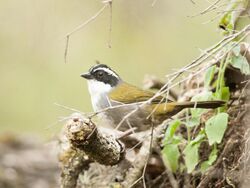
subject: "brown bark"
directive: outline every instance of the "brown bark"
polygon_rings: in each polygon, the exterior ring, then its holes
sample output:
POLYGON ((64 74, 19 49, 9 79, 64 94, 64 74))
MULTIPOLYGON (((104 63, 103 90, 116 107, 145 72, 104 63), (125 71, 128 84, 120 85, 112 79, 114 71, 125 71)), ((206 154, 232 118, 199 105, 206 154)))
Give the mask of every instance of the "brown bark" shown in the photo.
POLYGON ((93 122, 89 119, 85 118, 79 114, 75 114, 66 124, 66 135, 70 142, 73 147, 87 154, 90 159, 104 165, 114 165, 120 162, 124 155, 124 149, 122 143, 118 140, 113 135, 104 133, 99 130, 93 122))

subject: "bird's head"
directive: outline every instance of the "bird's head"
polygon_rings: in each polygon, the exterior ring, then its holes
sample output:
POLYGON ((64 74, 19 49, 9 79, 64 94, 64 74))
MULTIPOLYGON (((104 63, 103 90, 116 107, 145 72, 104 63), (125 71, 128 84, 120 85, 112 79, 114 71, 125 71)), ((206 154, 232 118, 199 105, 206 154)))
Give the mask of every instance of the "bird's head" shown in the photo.
POLYGON ((110 91, 114 88, 122 81, 118 74, 105 64, 97 64, 95 65, 89 69, 90 70, 86 73, 81 74, 81 78, 82 77, 88 80, 88 84, 89 90, 91 95, 94 95, 102 93, 106 93, 110 91))

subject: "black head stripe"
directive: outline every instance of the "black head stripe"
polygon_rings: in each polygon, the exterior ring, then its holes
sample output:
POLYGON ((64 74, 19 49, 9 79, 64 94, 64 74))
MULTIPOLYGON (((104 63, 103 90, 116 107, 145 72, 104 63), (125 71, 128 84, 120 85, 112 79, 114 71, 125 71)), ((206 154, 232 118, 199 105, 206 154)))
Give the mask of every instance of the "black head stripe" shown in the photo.
POLYGON ((91 72, 95 70, 95 69, 102 68, 106 68, 110 69, 107 65, 103 64, 97 64, 93 66, 89 69, 89 72, 91 72))
POLYGON ((109 85, 114 86, 118 84, 121 80, 117 73, 114 72, 111 68, 104 64, 98 64, 90 68, 89 72, 93 77, 95 80, 100 81, 106 84, 111 84, 109 85))

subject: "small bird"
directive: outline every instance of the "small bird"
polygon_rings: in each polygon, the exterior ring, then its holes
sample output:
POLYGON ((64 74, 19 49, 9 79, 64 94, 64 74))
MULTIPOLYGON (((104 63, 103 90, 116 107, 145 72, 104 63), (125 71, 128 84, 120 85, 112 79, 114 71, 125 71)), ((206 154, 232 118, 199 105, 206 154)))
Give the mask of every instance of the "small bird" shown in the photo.
POLYGON ((92 105, 95 112, 102 111, 104 112, 98 114, 101 118, 107 122, 113 127, 115 127, 119 130, 123 131, 132 128, 137 128, 137 131, 147 130, 154 122, 154 125, 159 124, 182 110, 186 108, 217 108, 225 105, 225 101, 211 101, 189 102, 172 102, 161 96, 156 96, 151 102, 144 102, 155 96, 154 92, 146 91, 123 81, 118 74, 105 64, 97 64, 90 68, 88 72, 81 74, 81 77, 87 79, 89 92, 91 97, 92 105))

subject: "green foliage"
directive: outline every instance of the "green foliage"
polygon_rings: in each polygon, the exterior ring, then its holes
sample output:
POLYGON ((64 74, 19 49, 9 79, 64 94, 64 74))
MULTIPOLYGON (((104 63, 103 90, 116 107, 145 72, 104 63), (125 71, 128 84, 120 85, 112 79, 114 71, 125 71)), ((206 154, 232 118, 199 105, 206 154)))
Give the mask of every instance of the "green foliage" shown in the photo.
POLYGON ((228 48, 231 48, 233 53, 232 54, 229 59, 229 62, 231 66, 240 70, 242 74, 249 75, 250 75, 250 67, 248 62, 245 56, 244 56, 240 53, 241 49, 241 43, 236 44, 238 43, 236 42, 231 42, 228 46, 228 48))
POLYGON ((209 89, 209 87, 214 77, 215 72, 216 70, 216 66, 215 65, 210 67, 209 67, 206 72, 205 76, 204 83, 205 88, 209 89))
MULTIPOLYGON (((207 112, 207 109, 202 109, 194 108, 190 110, 191 114, 191 117, 187 117, 185 121, 176 120, 171 122, 166 132, 164 143, 164 147, 162 151, 163 157, 164 162, 168 168, 174 172, 182 169, 186 169, 188 173, 192 173, 194 169, 200 170, 203 174, 207 168, 215 162, 217 158, 217 151, 216 144, 221 143, 227 126, 228 120, 228 115, 229 114, 225 113, 226 107, 221 107, 214 116, 213 116, 205 122, 205 128, 201 128, 200 132, 195 137, 191 138, 191 131, 197 128, 196 126, 200 125, 200 119, 205 112, 207 112), (208 141, 209 145, 213 148, 209 156, 208 160, 200 163, 199 154, 199 150, 200 144, 204 141, 208 141), (186 125, 187 135, 187 139, 177 136, 177 131, 181 124, 186 125), (178 159, 183 155, 184 162, 178 159), (182 147, 179 147, 181 143, 182 147)), ((205 76, 204 85, 206 90, 201 93, 194 96, 191 100, 194 101, 221 100, 229 101, 230 95, 229 87, 226 87, 224 78, 225 70, 230 61, 227 57, 221 61, 219 69, 215 66, 210 67, 206 72, 205 76), (215 92, 209 91, 211 85, 214 78, 216 72, 218 72, 218 77, 215 82, 216 86, 215 92)), ((239 49, 235 48, 235 54, 240 54, 239 49)))
MULTIPOLYGON (((185 170, 189 173, 192 173, 195 169, 203 173, 216 161, 218 152, 217 147, 222 141, 227 127, 229 116, 226 112, 226 105, 225 107, 221 107, 214 111, 214 115, 207 120, 204 125, 200 124, 201 118, 208 111, 205 109, 198 109, 194 108, 190 110, 191 116, 187 113, 186 119, 182 121, 178 120, 172 122, 167 130, 164 142, 163 156, 168 168, 172 170, 173 172, 185 170), (206 161, 201 161, 199 154, 199 149, 202 142, 208 142, 212 149, 206 161), (181 125, 186 127, 186 135, 180 138, 178 129, 181 125), (197 129, 201 127, 199 134, 197 134, 197 129), (180 156, 184 159, 180 160, 180 156)), ((226 69, 229 65, 240 70, 242 74, 250 75, 250 67, 245 57, 241 53, 241 47, 242 43, 236 38, 227 44, 218 52, 225 55, 220 57, 219 68, 217 64, 210 67, 206 70, 204 81, 204 91, 201 93, 194 96, 191 100, 194 101, 221 100, 228 101, 230 98, 230 92, 229 87, 226 86, 224 77, 226 69)), ((241 11, 232 11, 236 9, 240 9, 246 5, 247 0, 239 1, 235 0, 229 5, 228 10, 221 19, 220 26, 226 31, 226 35, 232 33, 235 27, 236 22, 241 11)))
POLYGON ((232 19, 233 17, 233 11, 229 11, 228 13, 223 16, 219 24, 219 26, 225 30, 226 34, 233 30, 234 28, 234 19, 232 19))
POLYGON ((241 45, 237 45, 236 42, 232 42, 230 46, 230 48, 233 44, 233 47, 232 52, 233 52, 235 56, 239 56, 240 54, 241 49, 241 45), (234 48, 234 46, 235 46, 235 47, 234 48))
POLYGON ((226 113, 220 113, 212 117, 206 122, 205 127, 205 131, 207 135, 208 139, 210 145, 212 145, 216 143, 220 143, 222 139, 227 126, 228 120, 228 114, 226 113))
MULTIPOLYGON (((218 90, 214 93, 213 94, 214 98, 220 100, 228 101, 230 97, 230 92, 229 87, 221 86, 219 90, 218 90)), ((228 107, 224 106, 217 109, 219 110, 217 111, 221 112, 225 112, 227 108, 228 107)), ((223 82, 224 84, 224 81, 223 82)))
POLYGON ((250 75, 250 67, 248 62, 245 56, 243 56, 239 53, 238 52, 236 56, 235 52, 234 54, 231 58, 230 60, 230 64, 234 67, 240 70, 242 74, 249 75, 250 75))
POLYGON ((223 34, 228 34, 232 33, 235 30, 237 22, 238 17, 241 15, 241 11, 245 10, 248 4, 248 0, 240 0, 242 1, 236 0, 232 0, 228 5, 227 9, 225 13, 222 17, 219 23, 220 28, 221 28, 226 32, 223 34))
POLYGON ((177 120, 172 121, 169 125, 166 131, 165 137, 164 144, 167 144, 168 141, 172 139, 177 128, 181 125, 181 121, 177 119, 177 120))
POLYGON ((228 101, 230 97, 230 92, 229 87, 225 87, 225 86, 221 88, 221 92, 220 99, 226 101, 228 101))
POLYGON ((198 163, 199 159, 198 150, 200 144, 194 144, 194 145, 190 143, 189 142, 183 152, 184 153, 184 157, 185 163, 187 170, 188 173, 191 173, 195 168, 198 163))
POLYGON ((177 128, 181 125, 181 121, 179 120, 173 120, 169 125, 166 132, 164 142, 164 147, 162 151, 163 160, 165 164, 172 172, 176 172, 179 166, 178 160, 179 160, 180 153, 178 147, 179 143, 181 142, 181 138, 175 135, 174 134, 177 128))
POLYGON ((218 151, 216 145, 214 145, 213 149, 209 156, 208 160, 201 163, 201 165, 200 169, 203 174, 213 163, 214 163, 217 158, 217 153, 218 151))
MULTIPOLYGON (((166 131, 164 142, 164 147, 162 151, 162 154, 165 165, 173 172, 176 172, 179 168, 179 171, 184 164, 184 169, 186 169, 188 173, 192 173, 194 169, 198 167, 199 161, 199 153, 198 153, 201 142, 208 140, 209 144, 214 147, 209 156, 208 160, 201 163, 199 170, 204 173, 206 169, 213 164, 217 157, 217 153, 216 144, 220 143, 222 139, 226 129, 228 120, 228 114, 223 112, 215 115, 210 118, 205 124, 205 129, 201 129, 199 133, 192 139, 190 139, 190 129, 200 124, 200 117, 207 110, 201 109, 191 109, 191 118, 187 118, 186 121, 175 120, 171 122, 169 126, 166 131), (176 129, 177 131, 181 124, 185 124, 187 131, 188 137, 189 138, 185 139, 176 134, 176 129), (179 158, 182 152, 185 164, 180 163, 179 158), (181 151, 179 145, 181 144, 185 144, 185 148, 181 151)), ((209 91, 206 91, 197 95, 192 98, 193 101, 198 101, 211 100, 215 98, 220 99, 228 100, 230 92, 228 87, 220 85, 218 92, 213 93, 209 91)), ((207 78, 208 85, 213 79, 215 68, 213 68, 209 71, 207 78)), ((224 84, 224 76, 223 79, 220 83, 224 84)))
POLYGON ((197 115, 196 117, 196 113, 198 114, 198 112, 197 112, 193 113, 195 114, 195 116, 190 118, 188 121, 184 122, 183 122, 187 127, 191 128, 196 126, 200 124, 200 119, 197 115))
POLYGON ((202 129, 199 134, 195 137, 196 138, 191 141, 190 142, 191 145, 199 144, 203 141, 205 137, 205 133, 203 129, 202 129))
POLYGON ((184 156, 185 163, 187 170, 188 173, 190 173, 194 170, 197 165, 199 161, 199 157, 198 150, 201 142, 204 140, 205 136, 204 131, 201 131, 194 140, 190 141, 186 146, 183 152, 184 156))
POLYGON ((178 148, 178 144, 177 143, 175 144, 169 144, 165 145, 162 151, 162 155, 164 163, 168 168, 169 169, 173 172, 176 172, 179 166, 178 159, 179 161, 180 153, 178 148))

